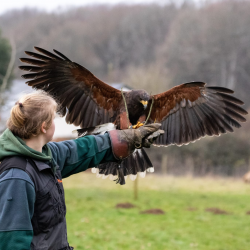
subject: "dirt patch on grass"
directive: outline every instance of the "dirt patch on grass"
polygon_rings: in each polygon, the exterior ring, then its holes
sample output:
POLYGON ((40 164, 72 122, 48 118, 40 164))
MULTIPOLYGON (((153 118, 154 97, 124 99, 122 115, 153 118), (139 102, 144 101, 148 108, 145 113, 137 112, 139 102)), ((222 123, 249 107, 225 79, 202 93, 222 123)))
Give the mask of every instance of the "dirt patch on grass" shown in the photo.
POLYGON ((250 210, 246 212, 246 215, 250 215, 250 210))
POLYGON ((197 211, 197 208, 193 207, 189 207, 185 210, 190 211, 197 211))
POLYGON ((220 208, 213 207, 212 208, 208 208, 204 210, 207 212, 210 212, 214 214, 223 214, 227 215, 230 214, 230 213, 224 210, 218 209, 220 208))
POLYGON ((165 212, 163 210, 159 209, 155 208, 157 209, 151 209, 139 212, 142 214, 158 214, 156 215, 161 214, 165 214, 165 212))
POLYGON ((121 208, 128 209, 136 207, 136 206, 132 204, 127 202, 128 203, 118 203, 116 206, 116 208, 121 208))

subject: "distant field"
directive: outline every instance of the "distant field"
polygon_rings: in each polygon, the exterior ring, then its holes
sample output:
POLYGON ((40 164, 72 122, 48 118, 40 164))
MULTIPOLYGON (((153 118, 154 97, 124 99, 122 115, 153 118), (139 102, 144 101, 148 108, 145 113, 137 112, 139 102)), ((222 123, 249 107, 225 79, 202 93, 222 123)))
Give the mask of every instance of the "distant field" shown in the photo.
POLYGON ((139 178, 139 197, 138 201, 133 201, 133 183, 130 179, 125 186, 120 186, 109 180, 97 179, 94 174, 86 173, 81 173, 63 180, 66 194, 67 212, 68 234, 70 244, 77 250, 89 249, 98 250, 128 250, 141 249, 164 250, 250 250, 250 216, 245 213, 250 210, 250 185, 246 185, 239 179, 186 178, 166 177, 159 177, 155 175, 148 175, 143 179, 139 178), (142 214, 141 211, 156 208, 163 210, 166 214, 142 214), (137 207, 128 209, 116 208, 116 204, 130 202, 137 207))

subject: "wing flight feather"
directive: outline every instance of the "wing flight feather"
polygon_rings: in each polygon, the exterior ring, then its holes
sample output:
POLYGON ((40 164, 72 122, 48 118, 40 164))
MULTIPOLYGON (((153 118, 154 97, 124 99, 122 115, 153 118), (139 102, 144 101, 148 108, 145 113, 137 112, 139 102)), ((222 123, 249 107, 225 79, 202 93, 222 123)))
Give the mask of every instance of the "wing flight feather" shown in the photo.
POLYGON ((59 113, 64 116, 66 114, 66 121, 75 125, 83 127, 89 126, 92 127, 107 122, 114 122, 117 114, 119 111, 119 105, 122 99, 121 92, 98 79, 89 70, 78 64, 73 62, 60 52, 54 50, 55 54, 38 47, 34 47, 41 54, 27 51, 24 53, 33 58, 19 58, 22 62, 30 64, 18 67, 22 70, 30 72, 21 76, 29 81, 25 82, 33 88, 43 90, 49 93, 57 100, 60 105, 60 109, 59 113))
POLYGON ((239 128, 241 126, 240 122, 244 122, 247 120, 244 116, 249 113, 241 107, 239 106, 245 103, 231 95, 233 91, 229 89, 221 87, 206 87, 204 82, 190 82, 175 87, 163 93, 152 96, 152 97, 149 103, 147 113, 149 111, 153 98, 154 100, 149 122, 158 122, 162 123, 162 128, 166 133, 156 140, 155 145, 167 146, 173 144, 180 145, 187 144, 207 135, 209 136, 218 135, 228 132, 233 132, 233 127, 239 128))

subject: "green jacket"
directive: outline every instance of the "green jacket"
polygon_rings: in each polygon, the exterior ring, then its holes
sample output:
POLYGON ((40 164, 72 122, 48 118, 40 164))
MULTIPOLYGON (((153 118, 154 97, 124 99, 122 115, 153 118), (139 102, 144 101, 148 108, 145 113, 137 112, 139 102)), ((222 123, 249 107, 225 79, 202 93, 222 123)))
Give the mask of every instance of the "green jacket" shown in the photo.
MULTIPOLYGON (((0 161, 9 156, 20 155, 30 157, 40 161, 44 161, 50 165, 52 169, 58 164, 63 178, 67 177, 98 165, 103 162, 116 161, 112 152, 110 140, 108 134, 95 136, 88 136, 74 140, 69 140, 61 142, 50 142, 43 147, 42 153, 29 148, 21 138, 14 136, 10 130, 6 129, 0 137, 0 161)), ((33 237, 33 232, 31 222, 34 210, 35 196, 34 184, 26 172, 19 169, 10 169, 3 172, 0 176, 0 249, 11 250, 13 249, 24 250, 30 249, 30 245, 33 237), (16 207, 19 208, 17 213, 16 207)))

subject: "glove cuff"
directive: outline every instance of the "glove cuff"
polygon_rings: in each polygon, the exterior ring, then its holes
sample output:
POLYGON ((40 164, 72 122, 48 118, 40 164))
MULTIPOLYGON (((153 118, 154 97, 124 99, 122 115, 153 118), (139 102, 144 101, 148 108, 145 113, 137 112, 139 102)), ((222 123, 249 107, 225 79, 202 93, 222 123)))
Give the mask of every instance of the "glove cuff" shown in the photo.
POLYGON ((118 130, 113 130, 108 132, 111 142, 112 150, 113 154, 116 159, 121 160, 126 158, 134 151, 130 149, 130 147, 128 141, 124 140, 120 133, 122 132, 118 130))

